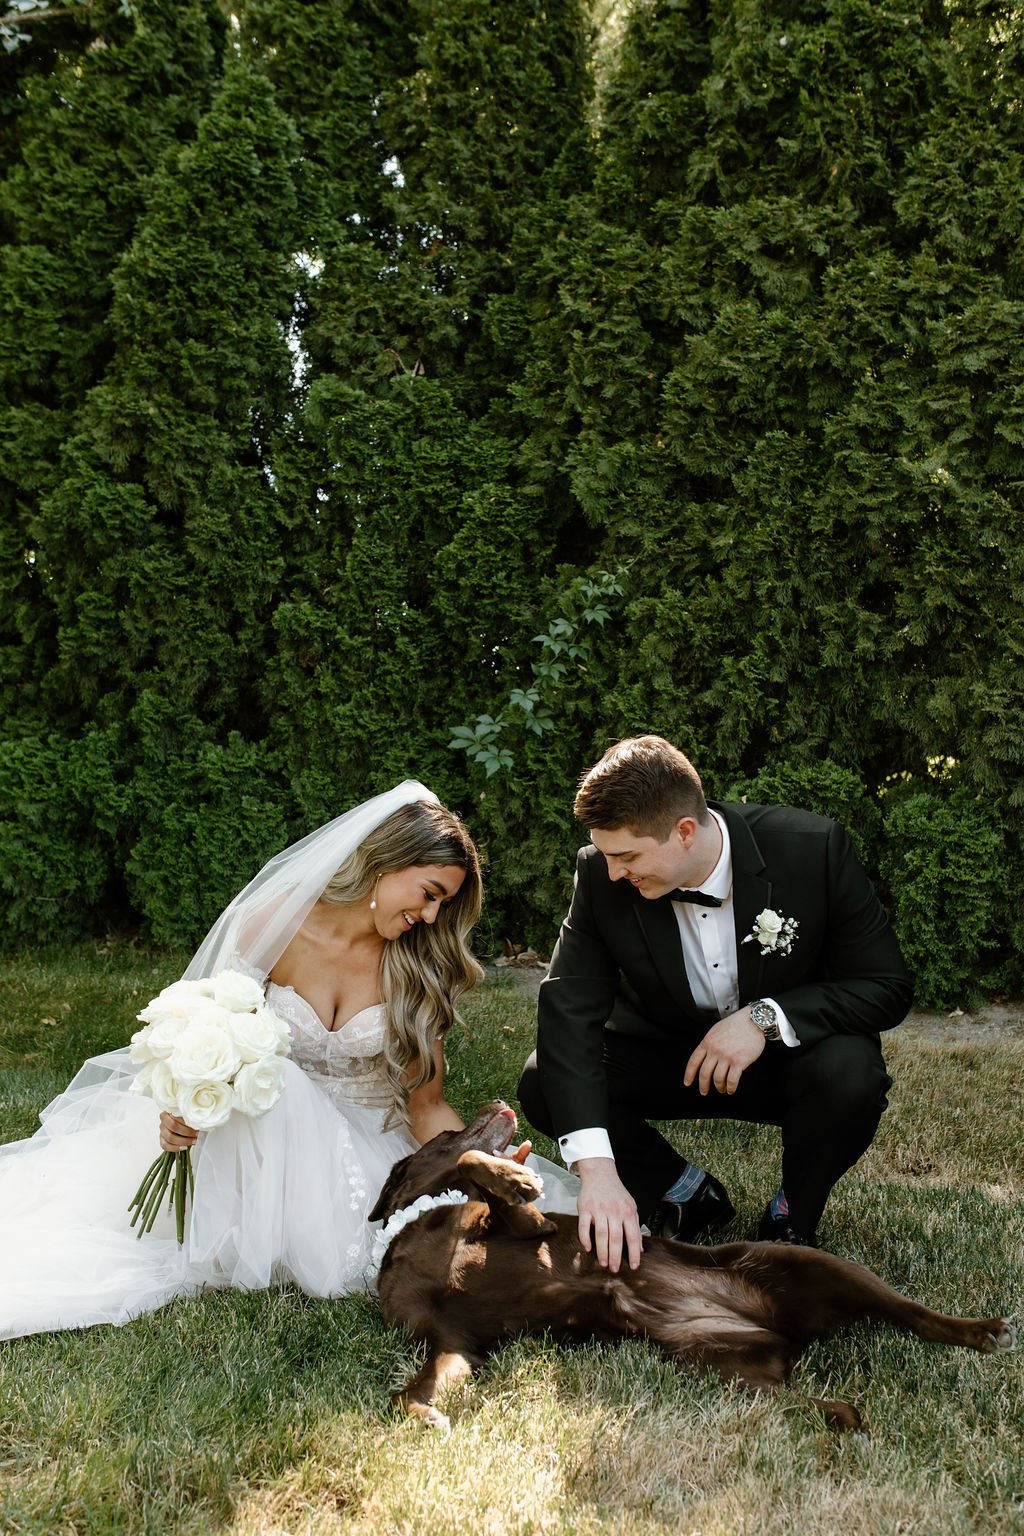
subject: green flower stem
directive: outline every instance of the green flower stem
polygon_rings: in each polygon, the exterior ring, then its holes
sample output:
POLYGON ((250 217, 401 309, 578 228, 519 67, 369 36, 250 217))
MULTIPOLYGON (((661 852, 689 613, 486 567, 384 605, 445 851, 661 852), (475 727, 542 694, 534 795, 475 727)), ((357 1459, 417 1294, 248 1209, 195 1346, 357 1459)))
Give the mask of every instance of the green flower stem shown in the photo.
POLYGON ((185 1214, 188 1189, 188 1172, 190 1168, 190 1153, 180 1152, 175 1155, 174 1188, 174 1199, 177 1241, 179 1246, 183 1245, 184 1237, 185 1214))
POLYGON ((130 1225, 134 1227, 142 1214, 152 1187, 164 1171, 166 1160, 170 1154, 160 1153, 147 1170, 135 1195, 129 1205, 128 1210, 135 1212, 130 1225))
POLYGON ((185 1218, 187 1201, 194 1196, 194 1178, 190 1151, 176 1153, 166 1152, 159 1155, 150 1166, 128 1208, 133 1213, 130 1225, 134 1228, 138 1222, 137 1238, 151 1231, 169 1185, 168 1207, 174 1209, 177 1241, 180 1247, 184 1241, 185 1218))
POLYGON ((164 1154, 160 1154, 149 1167, 129 1208, 141 1207, 144 1202, 146 1195, 154 1180, 159 1174, 163 1164, 164 1154))
POLYGON ((169 1169, 167 1175, 163 1177, 158 1187, 155 1188, 145 1213, 142 1230, 145 1234, 151 1231, 161 1206, 163 1197, 166 1192, 170 1176, 169 1169))
POLYGON ((151 1230, 168 1184, 173 1165, 173 1154, 166 1153, 163 1157, 159 1176, 152 1185, 142 1212, 140 1235, 151 1230))

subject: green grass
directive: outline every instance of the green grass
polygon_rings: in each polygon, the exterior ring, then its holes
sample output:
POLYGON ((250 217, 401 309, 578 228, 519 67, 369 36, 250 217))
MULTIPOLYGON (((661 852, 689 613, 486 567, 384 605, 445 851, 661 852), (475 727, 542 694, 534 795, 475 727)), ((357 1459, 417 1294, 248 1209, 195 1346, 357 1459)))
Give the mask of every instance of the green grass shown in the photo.
MULTIPOLYGON (((524 1536, 698 1533, 713 1536, 945 1536, 1024 1532, 1024 1354, 984 1357, 927 1345, 886 1328, 862 1327, 809 1350, 785 1393, 758 1397, 677 1371, 644 1345, 563 1347, 535 1337, 511 1343, 450 1401, 451 1435, 436 1435, 389 1413, 388 1394, 411 1370, 415 1351, 403 1336, 384 1328, 366 1296, 325 1303, 282 1290, 186 1299, 127 1326, 39 1336, 0 1344, 0 1533, 200 1536, 353 1536, 357 1533, 524 1536), (850 1398, 865 1414, 867 1437, 834 1436, 806 1400, 809 1394, 850 1398)), ((945 1311, 1021 1313, 1024 1212, 1024 1043, 937 1045, 896 1033, 887 1050, 896 1085, 876 1144, 834 1194, 824 1235, 834 1249, 866 1262, 900 1287, 945 1311)), ((181 957, 85 948, 0 967, 0 1140, 31 1133, 37 1112, 89 1054, 125 1041, 138 1007, 181 968, 181 957)), ((468 1033, 450 1041, 449 1096, 463 1114, 493 1095, 510 1096, 533 1037, 532 1003, 512 987, 488 987, 467 1002, 468 1033)), ((748 1236, 777 1177, 776 1132, 710 1123, 687 1130, 689 1148, 726 1181, 740 1212, 727 1235, 748 1236)))

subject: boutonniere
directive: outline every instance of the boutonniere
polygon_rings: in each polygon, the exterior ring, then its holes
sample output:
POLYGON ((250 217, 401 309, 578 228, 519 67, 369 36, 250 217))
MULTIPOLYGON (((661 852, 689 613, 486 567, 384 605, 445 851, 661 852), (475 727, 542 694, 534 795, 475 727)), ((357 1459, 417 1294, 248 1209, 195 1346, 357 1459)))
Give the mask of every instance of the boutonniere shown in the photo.
POLYGON ((771 909, 764 909, 755 918, 752 930, 744 939, 744 943, 754 941, 759 942, 762 956, 777 954, 785 955, 789 953, 793 945, 799 924, 797 920, 790 917, 785 917, 771 909))

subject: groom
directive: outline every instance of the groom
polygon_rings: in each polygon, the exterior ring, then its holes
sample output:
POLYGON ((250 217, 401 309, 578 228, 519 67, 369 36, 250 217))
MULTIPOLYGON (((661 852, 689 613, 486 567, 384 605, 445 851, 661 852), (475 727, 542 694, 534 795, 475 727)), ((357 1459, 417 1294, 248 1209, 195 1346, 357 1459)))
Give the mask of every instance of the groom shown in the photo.
POLYGON ((625 1248, 631 1268, 640 1263, 642 1220, 657 1234, 688 1241, 736 1214, 720 1181, 675 1152, 650 1120, 732 1118, 782 1127, 782 1181, 763 1213, 757 1238, 817 1247, 816 1229, 833 1185, 870 1144, 887 1101, 888 1079, 878 1034, 903 1020, 911 1000, 911 982, 884 910, 840 825, 794 808, 707 804, 697 772, 682 753, 658 736, 644 735, 618 742, 582 779, 573 809, 592 839, 579 853, 573 898, 540 993, 537 1050, 527 1063, 518 1089, 524 1112, 533 1125, 558 1139, 564 1160, 580 1175, 580 1237, 614 1273, 625 1248))

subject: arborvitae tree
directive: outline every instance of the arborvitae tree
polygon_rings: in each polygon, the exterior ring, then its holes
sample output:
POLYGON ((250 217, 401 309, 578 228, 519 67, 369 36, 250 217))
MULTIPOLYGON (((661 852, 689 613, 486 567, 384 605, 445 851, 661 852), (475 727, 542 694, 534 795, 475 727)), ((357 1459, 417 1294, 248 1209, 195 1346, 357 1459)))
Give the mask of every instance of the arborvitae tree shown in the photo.
POLYGON ((170 8, 141 0, 128 18, 118 0, 97 0, 89 9, 35 20, 26 42, 0 57, 0 319, 0 701, 8 728, 24 728, 38 705, 38 687, 57 654, 57 635, 36 556, 38 505, 60 478, 60 453, 85 394, 101 377, 111 354, 112 273, 138 222, 154 170, 164 156, 192 136, 219 77, 225 21, 209 0, 184 0, 170 8))
MULTIPOLYGON (((276 841, 404 773, 417 772, 466 811, 491 855, 491 910, 546 947, 562 904, 574 834, 567 810, 574 774, 619 732, 655 727, 692 750, 713 788, 791 786, 819 810, 849 809, 922 954, 936 888, 971 892, 970 964, 1007 986, 1024 953, 1009 803, 1021 795, 1019 497, 1021 305, 1021 8, 991 0, 926 0, 897 12, 860 0, 779 4, 636 0, 620 47, 601 58, 599 112, 591 114, 582 0, 510 5, 493 0, 244 0, 238 7, 100 0, 51 17, 0 65, 0 681, 8 722, 0 743, 0 876, 14 933, 60 932, 110 903, 113 877, 158 935, 185 940, 276 841), (972 842, 1007 879, 976 880, 949 858, 947 831, 971 806, 972 842), (482 716, 480 763, 447 747, 482 716)), ((945 960, 930 972, 945 989, 959 985, 945 960)))
POLYGON ((59 485, 42 500, 36 517, 36 568, 52 612, 58 649, 40 694, 76 753, 87 744, 94 765, 110 764, 89 785, 91 817, 117 843, 131 898, 161 937, 187 939, 231 892, 248 848, 266 853, 285 829, 275 795, 260 809, 259 780, 274 780, 262 741, 267 729, 259 699, 283 543, 267 446, 290 405, 292 361, 286 338, 292 300, 291 259, 294 243, 293 135, 267 81, 230 56, 220 90, 193 142, 168 157, 149 185, 146 212, 112 278, 111 359, 102 382, 89 391, 61 453, 59 485))
POLYGON ((59 616, 61 656, 47 683, 66 711, 81 706, 87 719, 95 719, 101 700, 154 687, 182 714, 199 714, 216 729, 244 725, 251 716, 265 648, 264 609, 281 559, 267 441, 289 408, 292 361, 286 338, 290 314, 294 148, 290 126, 276 108, 271 87, 243 63, 229 61, 219 96, 201 123, 195 143, 175 154, 152 180, 146 213, 114 277, 113 354, 103 381, 90 392, 63 455, 61 485, 43 507, 40 558, 52 565, 47 590, 59 616))
POLYGON ((1019 610, 1019 544, 1010 534, 1022 428, 1010 356, 1020 345, 1021 123, 1015 104, 1023 22, 1017 7, 930 5, 898 13, 847 0, 837 6, 652 4, 638 7, 608 101, 596 226, 566 282, 573 402, 580 424, 572 485, 617 557, 634 556, 633 643, 622 659, 623 725, 654 723, 688 743, 715 772, 755 771, 773 755, 834 756, 876 785, 889 773, 953 755, 980 784, 1016 784, 1023 743, 1006 702, 1020 686, 1019 646, 1004 622, 1019 610))
MULTIPOLYGON (((88 390, 102 377, 114 346, 110 314, 113 272, 138 223, 154 171, 165 156, 190 139, 219 79, 225 24, 215 5, 188 0, 169 8, 139 0, 130 18, 115 0, 98 0, 88 8, 37 19, 16 51, 0 55, 0 534, 0 798, 3 804, 0 869, 9 933, 33 938, 72 932, 99 920, 110 900, 114 863, 111 847, 97 829, 93 812, 96 778, 117 771, 75 729, 79 711, 45 694, 44 687, 59 658, 59 625, 39 508, 62 476, 61 455, 88 390)), ((80 600, 88 604, 88 567, 80 600)))
POLYGON ((694 2, 637 6, 608 97, 593 221, 562 288, 571 380, 564 399, 574 494, 602 535, 606 563, 631 562, 631 639, 621 652, 618 728, 656 727, 691 749, 715 787, 784 759, 806 764, 832 757, 876 792, 888 775, 909 773, 939 795, 947 791, 926 765, 951 760, 974 786, 1019 799, 1024 736, 1020 728, 1022 563, 1014 528, 1022 434, 1018 387, 1022 309, 1020 177, 1024 131, 1017 105, 1024 17, 1016 6, 926 4, 897 12, 866 3, 710 6, 694 2))
MULTIPOLYGON (((541 502, 522 493, 508 399, 528 360, 530 321, 543 236, 578 169, 586 83, 583 22, 575 0, 551 5, 453 4, 374 7, 349 6, 360 58, 405 62, 374 100, 370 131, 377 179, 371 185, 337 168, 332 221, 322 228, 301 321, 308 396, 301 424, 302 464, 314 469, 317 505, 294 545, 288 597, 275 614, 281 649, 270 679, 275 696, 286 701, 279 735, 311 818, 346 796, 414 770, 459 799, 465 765, 446 748, 451 724, 478 707, 508 655, 522 657, 536 626, 536 574, 547 566, 557 531, 541 502)), ((344 121, 326 136, 353 142, 353 94, 336 87, 321 95, 344 121)))

